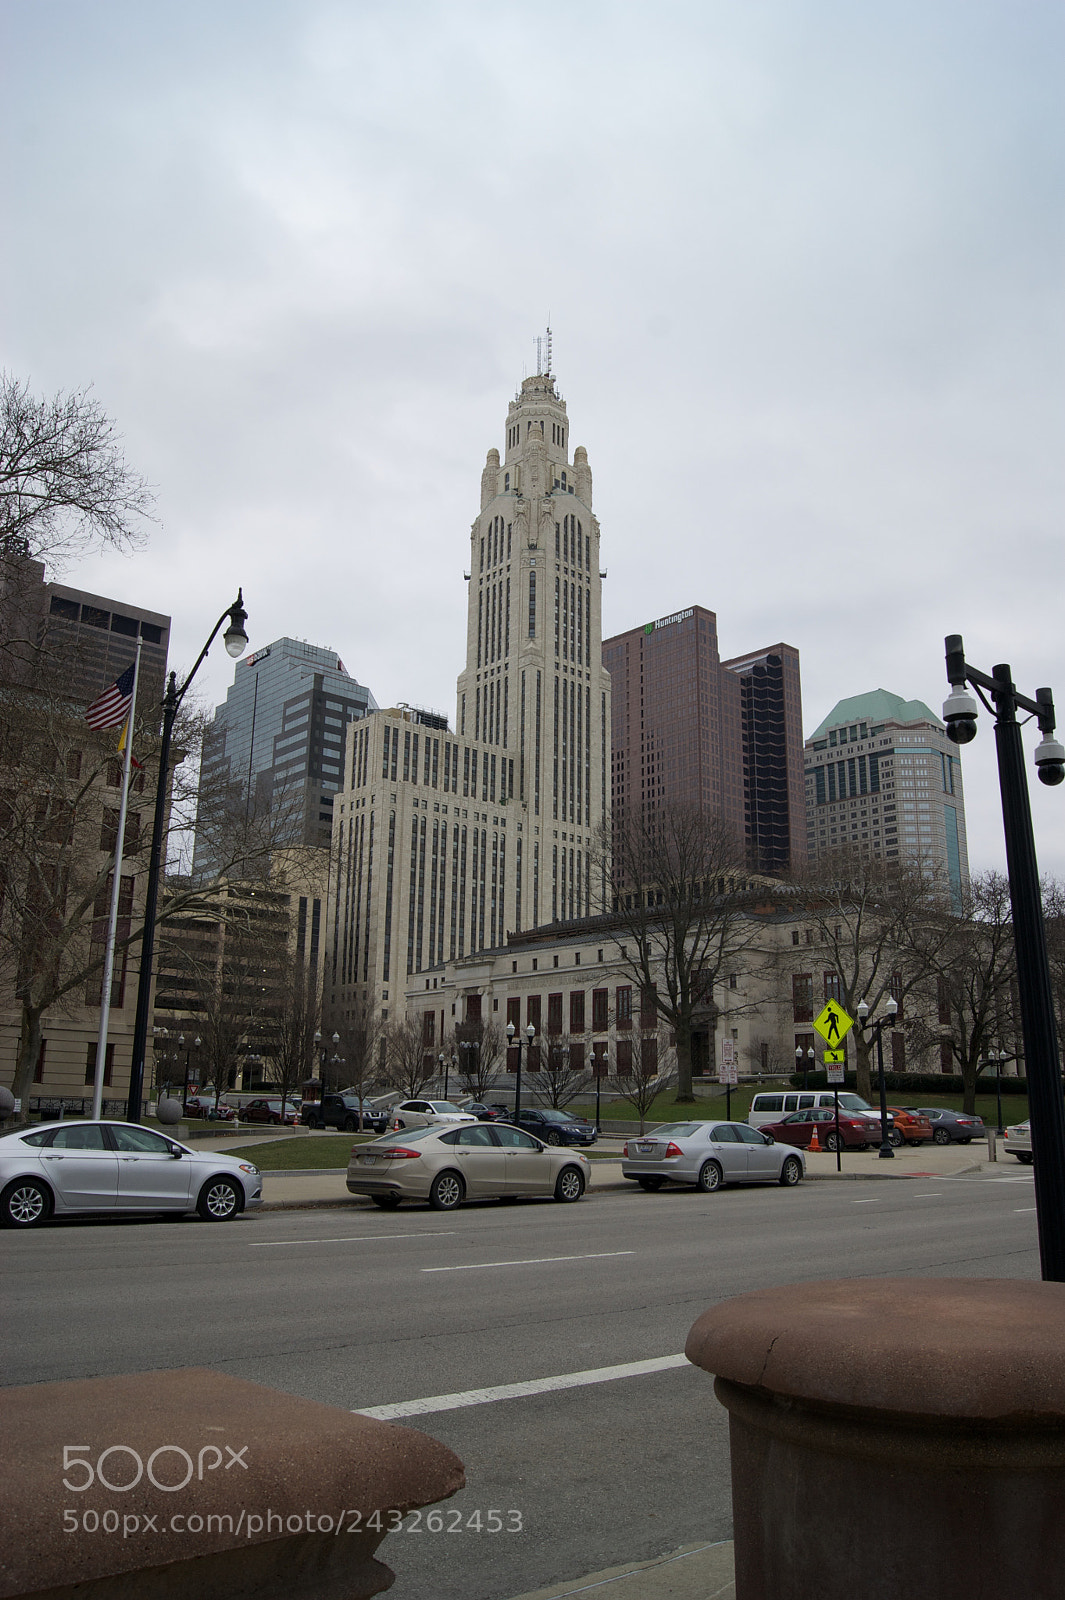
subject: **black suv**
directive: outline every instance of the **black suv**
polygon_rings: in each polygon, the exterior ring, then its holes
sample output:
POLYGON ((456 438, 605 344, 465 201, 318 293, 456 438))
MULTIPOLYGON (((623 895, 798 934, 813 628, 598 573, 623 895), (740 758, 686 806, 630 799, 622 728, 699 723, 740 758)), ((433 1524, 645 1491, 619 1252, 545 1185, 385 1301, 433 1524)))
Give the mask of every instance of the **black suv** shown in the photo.
POLYGON ((518 1119, 506 1118, 549 1145, 591 1145, 596 1142, 598 1135, 594 1124, 570 1112, 552 1109, 523 1109, 518 1119))
MULTIPOLYGON (((347 1132, 358 1131, 360 1105, 358 1096, 354 1094, 328 1094, 321 1101, 303 1105, 301 1121, 310 1128, 334 1127, 347 1132)), ((388 1127, 388 1113, 373 1107, 364 1099, 362 1105, 362 1129, 380 1134, 388 1127)))

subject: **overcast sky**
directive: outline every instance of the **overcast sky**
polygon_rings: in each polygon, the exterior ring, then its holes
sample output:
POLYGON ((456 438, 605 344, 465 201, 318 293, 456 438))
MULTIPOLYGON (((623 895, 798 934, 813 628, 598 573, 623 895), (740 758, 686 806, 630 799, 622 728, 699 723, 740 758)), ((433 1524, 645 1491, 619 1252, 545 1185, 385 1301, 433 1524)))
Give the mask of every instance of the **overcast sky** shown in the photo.
MULTIPOLYGON (((1055 0, 641 0, 239 2, 1 0, 7 156, 2 363, 41 393, 92 385, 158 495, 159 523, 146 553, 87 561, 57 577, 174 616, 172 664, 187 666, 242 583, 254 648, 286 634, 333 647, 383 705, 405 700, 453 712, 464 642, 469 523, 478 512, 480 471, 549 316, 573 442, 588 446, 601 529, 608 635, 697 602, 716 611, 723 656, 785 640, 800 648, 806 733, 843 697, 880 687, 941 707, 943 634, 960 631, 977 666, 1009 661, 1026 693, 1050 683, 1065 716, 1063 477, 1063 7, 1055 0)), ((972 868, 1004 864, 990 717, 963 758, 972 868)), ((1040 866, 1065 877, 1065 792, 1032 783, 1040 866)), ((210 703, 224 698, 233 667, 219 647, 200 674, 210 703)))

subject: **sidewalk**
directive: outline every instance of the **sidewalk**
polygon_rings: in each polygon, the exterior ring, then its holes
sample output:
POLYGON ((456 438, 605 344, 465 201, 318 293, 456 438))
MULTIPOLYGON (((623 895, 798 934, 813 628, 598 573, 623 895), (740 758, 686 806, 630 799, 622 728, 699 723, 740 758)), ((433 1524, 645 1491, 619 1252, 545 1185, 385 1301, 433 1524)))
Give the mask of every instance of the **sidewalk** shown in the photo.
POLYGON ((733 1544, 730 1540, 713 1544, 687 1546, 651 1561, 610 1568, 588 1576, 513 1597, 512 1600, 563 1600, 570 1596, 602 1596, 602 1600, 735 1600, 733 1544))

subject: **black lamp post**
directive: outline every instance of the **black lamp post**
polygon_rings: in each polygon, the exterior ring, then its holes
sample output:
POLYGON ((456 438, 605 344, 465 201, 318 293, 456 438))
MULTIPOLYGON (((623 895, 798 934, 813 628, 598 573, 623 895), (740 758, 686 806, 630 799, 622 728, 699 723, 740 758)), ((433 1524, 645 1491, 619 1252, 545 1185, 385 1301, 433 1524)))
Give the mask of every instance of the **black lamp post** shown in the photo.
POLYGON ((808 1088, 808 1073, 816 1059, 815 1051, 812 1045, 804 1052, 802 1047, 798 1046, 795 1051, 797 1063, 802 1067, 803 1077, 803 1087, 805 1092, 808 1088))
POLYGON ((135 1123, 140 1121, 154 950, 154 941, 160 877, 170 751, 174 723, 183 698, 219 631, 229 621, 223 640, 228 653, 235 658, 243 654, 248 642, 244 626, 248 616, 242 604, 242 590, 238 590, 237 599, 221 616, 183 684, 178 688, 175 672, 171 672, 163 703, 163 715, 152 835, 147 878, 127 1114, 128 1121, 135 1123))
POLYGON ((894 1028, 898 1007, 895 997, 889 997, 885 1006, 886 1017, 872 1023, 868 1022, 869 1008, 863 998, 856 1007, 858 1020, 863 1032, 867 1031, 875 1035, 877 1052, 879 1095, 880 1099, 881 1145, 878 1154, 880 1159, 894 1159, 894 1154, 887 1128, 886 1090, 883 1061, 882 1034, 884 1027, 894 1028))
MULTIPOLYGON (((516 1123, 520 1117, 521 1105, 521 1078, 522 1060, 521 1055, 522 1045, 520 1036, 517 1043, 518 1056, 514 1103, 514 1119, 516 1123)), ((530 1051, 536 1036, 536 1029, 530 1021, 525 1031, 526 1037, 526 1048, 530 1051)), ((513 1044, 516 1032, 513 1022, 508 1022, 506 1029, 508 1047, 513 1044)))
POLYGON ((1012 911, 1024 1054, 1027 1072, 1034 1162, 1036 1210, 1043 1280, 1065 1282, 1065 1112, 1047 947, 1029 798, 1017 712, 1023 710, 1036 718, 1042 737, 1033 755, 1040 781, 1053 787, 1065 781, 1065 747, 1053 737, 1056 723, 1052 690, 1040 687, 1033 701, 1017 692, 1008 663, 997 665, 989 676, 966 663, 962 636, 946 637, 946 673, 952 689, 942 709, 949 739, 963 745, 975 738, 978 705, 966 687, 971 684, 983 705, 993 713, 1012 911))
POLYGON ((459 1040, 459 1049, 466 1053, 466 1068, 467 1082, 478 1082, 478 1092, 480 1092, 480 1085, 479 1070, 475 1075, 470 1069, 470 1052, 480 1052, 480 1039, 459 1040))
POLYGON ((446 1102, 448 1098, 449 1070, 450 1064, 449 1058, 442 1050, 438 1056, 438 1064, 443 1075, 444 1083, 444 1088, 443 1097, 446 1102))

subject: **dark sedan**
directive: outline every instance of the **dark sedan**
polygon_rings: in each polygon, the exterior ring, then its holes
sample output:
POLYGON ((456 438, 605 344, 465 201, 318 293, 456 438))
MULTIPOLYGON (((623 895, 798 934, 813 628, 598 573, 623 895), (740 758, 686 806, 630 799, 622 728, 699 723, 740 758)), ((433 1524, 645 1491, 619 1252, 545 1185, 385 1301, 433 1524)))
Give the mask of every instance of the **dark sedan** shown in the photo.
POLYGON ((597 1132, 594 1124, 571 1112, 549 1108, 544 1109, 524 1108, 518 1118, 509 1117, 507 1120, 526 1130, 549 1145, 593 1145, 597 1140, 597 1132))
POLYGON ((947 1109, 918 1107, 920 1114, 928 1118, 932 1126, 932 1138, 937 1145, 945 1145, 951 1142, 970 1143, 974 1137, 983 1137, 986 1130, 981 1117, 947 1109))
POLYGON ((480 1121, 488 1121, 509 1120, 510 1113, 508 1107, 501 1103, 483 1103, 475 1102, 463 1107, 480 1121))

